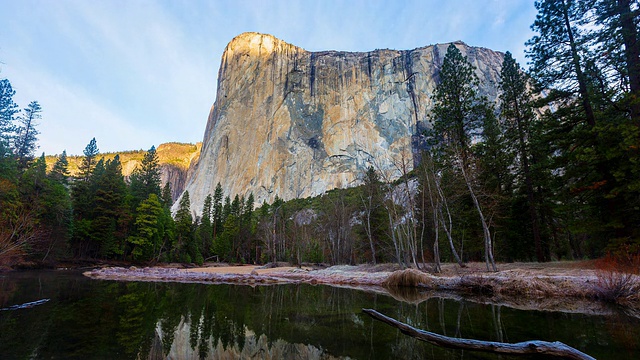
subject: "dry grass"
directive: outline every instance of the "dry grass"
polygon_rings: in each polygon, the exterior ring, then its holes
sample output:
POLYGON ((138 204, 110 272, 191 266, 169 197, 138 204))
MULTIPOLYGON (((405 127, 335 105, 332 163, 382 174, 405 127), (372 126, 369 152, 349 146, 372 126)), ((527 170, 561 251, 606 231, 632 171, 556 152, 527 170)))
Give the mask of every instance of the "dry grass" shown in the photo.
POLYGON ((640 254, 625 254, 625 257, 609 255, 597 261, 596 281, 592 285, 592 296, 603 301, 622 304, 636 303, 640 303, 640 264, 640 254))
POLYGON ((388 288, 395 287, 415 287, 427 285, 431 283, 431 279, 429 275, 425 273, 415 269, 406 269, 402 270, 398 270, 391 273, 383 283, 383 286, 388 288))

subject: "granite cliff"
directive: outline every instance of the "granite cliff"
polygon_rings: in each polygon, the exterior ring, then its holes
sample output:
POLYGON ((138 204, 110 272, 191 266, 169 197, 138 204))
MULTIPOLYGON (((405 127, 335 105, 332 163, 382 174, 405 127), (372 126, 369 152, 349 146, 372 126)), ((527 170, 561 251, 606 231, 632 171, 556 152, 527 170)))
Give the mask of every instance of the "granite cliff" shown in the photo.
MULTIPOLYGON (((378 50, 367 52, 348 52, 332 51, 310 52, 266 34, 244 33, 233 39, 224 50, 218 77, 217 97, 209 115, 199 161, 191 170, 186 187, 190 194, 192 209, 199 214, 205 197, 212 192, 219 181, 226 195, 254 193, 257 203, 272 201, 276 196, 285 199, 318 195, 330 189, 357 185, 366 168, 372 165, 391 180, 401 175, 399 164, 406 163, 409 170, 413 165, 413 155, 420 146, 418 132, 426 126, 440 67, 449 44, 440 44, 409 50, 378 50)), ((499 73, 504 54, 487 49, 468 46, 460 41, 454 43, 474 66, 482 84, 479 92, 496 102, 499 73)))

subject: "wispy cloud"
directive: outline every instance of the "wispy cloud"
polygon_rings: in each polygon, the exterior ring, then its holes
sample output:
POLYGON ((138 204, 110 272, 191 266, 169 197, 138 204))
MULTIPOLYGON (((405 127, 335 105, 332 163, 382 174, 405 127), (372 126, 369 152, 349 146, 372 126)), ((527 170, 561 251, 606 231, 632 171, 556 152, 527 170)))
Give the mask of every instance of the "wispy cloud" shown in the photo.
POLYGON ((524 43, 531 35, 529 27, 535 15, 532 2, 523 0, 420 0, 410 1, 350 0, 296 1, 290 0, 186 1, 64 0, 48 1, 3 1, 0 16, 0 63, 0 76, 9 78, 18 92, 17 99, 22 106, 33 100, 41 101, 44 111, 41 129, 41 148, 48 153, 56 153, 66 148, 69 153, 80 153, 91 137, 97 137, 101 150, 143 149, 167 141, 198 141, 202 139, 209 109, 214 100, 219 61, 226 43, 239 33, 250 31, 269 33, 312 51, 325 50, 367 51, 379 48, 409 49, 436 43, 457 40, 502 51, 509 50, 524 64, 524 43))

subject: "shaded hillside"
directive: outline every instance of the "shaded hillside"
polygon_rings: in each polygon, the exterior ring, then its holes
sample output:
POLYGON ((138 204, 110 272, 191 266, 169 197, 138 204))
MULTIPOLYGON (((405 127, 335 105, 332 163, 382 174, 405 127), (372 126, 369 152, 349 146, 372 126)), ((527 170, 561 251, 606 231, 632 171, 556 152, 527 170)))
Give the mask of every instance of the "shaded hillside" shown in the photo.
MULTIPOLYGON (((169 181, 172 189, 172 196, 174 201, 184 189, 188 170, 193 161, 197 161, 201 149, 202 143, 193 144, 172 142, 161 144, 156 149, 158 156, 161 169, 161 175, 162 187, 169 181)), ((131 151, 113 152, 101 154, 97 157, 107 160, 112 159, 119 154, 122 165, 123 176, 128 177, 141 162, 147 150, 133 150, 131 151)), ((75 176, 78 174, 78 168, 84 156, 69 156, 68 158, 70 175, 75 176)), ((46 160, 48 171, 52 168, 58 156, 47 156, 46 160)))

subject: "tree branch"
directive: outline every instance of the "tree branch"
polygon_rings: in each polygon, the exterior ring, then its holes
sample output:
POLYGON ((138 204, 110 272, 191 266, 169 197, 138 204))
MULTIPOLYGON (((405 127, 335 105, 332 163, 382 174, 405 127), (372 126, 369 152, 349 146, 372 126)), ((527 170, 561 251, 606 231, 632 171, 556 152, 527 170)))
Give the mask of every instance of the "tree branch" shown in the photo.
POLYGON ((448 348, 480 351, 500 354, 519 355, 539 354, 558 357, 567 359, 588 360, 595 360, 594 358, 560 342, 555 342, 539 341, 535 340, 517 343, 507 343, 477 340, 471 339, 453 338, 418 329, 382 314, 372 309, 363 309, 364 312, 375 319, 397 328, 404 334, 432 344, 448 348))

